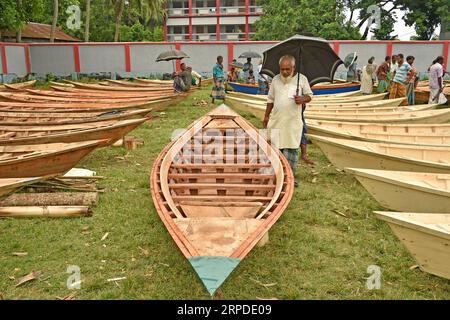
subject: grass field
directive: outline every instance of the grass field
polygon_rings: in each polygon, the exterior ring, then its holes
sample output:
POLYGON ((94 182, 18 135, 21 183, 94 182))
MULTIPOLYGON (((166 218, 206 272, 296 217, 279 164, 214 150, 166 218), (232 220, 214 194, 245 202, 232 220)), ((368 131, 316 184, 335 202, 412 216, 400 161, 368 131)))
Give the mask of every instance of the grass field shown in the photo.
MULTIPOLYGON (((209 91, 205 89, 197 92, 184 102, 167 110, 135 131, 134 135, 145 139, 145 146, 128 153, 124 148, 111 148, 95 151, 78 166, 88 168, 107 178, 101 183, 106 189, 92 218, 62 219, 0 219, 0 299, 54 299, 74 293, 66 287, 68 265, 80 266, 82 280, 81 289, 75 292, 75 299, 211 299, 188 262, 180 252, 164 227, 153 206, 149 188, 149 172, 154 159, 168 142, 174 129, 185 127, 214 107, 193 106, 194 99, 208 100, 209 91), (16 280, 34 270, 42 272, 42 277, 15 288, 16 280), (29 253, 23 257, 12 256, 17 251, 29 253), (106 281, 117 277, 126 279, 119 281, 106 281), (100 241, 107 232, 109 237, 100 241)), ((315 168, 301 166, 297 172, 301 184, 288 208, 270 231, 270 241, 266 246, 254 249, 225 282, 214 299, 251 299, 266 298, 289 299, 450 299, 450 281, 421 272, 418 268, 412 268, 416 263, 385 223, 375 219, 371 211, 382 209, 352 177, 335 169, 318 149, 311 145, 309 149, 310 157, 318 161, 315 168), (373 264, 381 268, 381 290, 368 290, 365 284, 369 275, 366 269, 373 264)), ((260 127, 261 122, 249 114, 241 113, 248 120, 260 127)))

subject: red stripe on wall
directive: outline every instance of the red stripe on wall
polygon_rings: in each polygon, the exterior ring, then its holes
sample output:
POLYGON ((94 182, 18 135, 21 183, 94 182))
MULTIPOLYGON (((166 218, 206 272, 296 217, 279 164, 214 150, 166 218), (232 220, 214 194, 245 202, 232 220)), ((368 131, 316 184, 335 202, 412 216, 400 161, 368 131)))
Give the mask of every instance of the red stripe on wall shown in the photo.
POLYGON ((193 5, 192 0, 190 0, 188 1, 189 11, 189 34, 188 39, 191 40, 192 40, 193 33, 192 16, 192 7, 193 5))
MULTIPOLYGON (((176 60, 176 70, 177 72, 180 71, 181 60, 180 62, 180 60, 176 60)), ((181 50, 181 45, 180 43, 176 43, 175 46, 176 50, 181 50)))
POLYGON ((2 61, 3 74, 7 74, 8 73, 7 62, 6 54, 5 45, 0 45, 2 61))
POLYGON ((448 65, 449 67, 449 60, 448 62, 449 53, 449 49, 450 41, 446 41, 448 42, 444 43, 443 53, 444 61, 444 67, 445 71, 448 65))
POLYGON ((125 71, 127 72, 131 72, 131 65, 130 50, 130 46, 129 44, 125 44, 124 46, 125 52, 125 71))
POLYGON ((31 63, 30 58, 29 47, 26 43, 23 48, 24 48, 25 58, 26 68, 27 74, 30 74, 31 72, 31 63))
POLYGON ((388 56, 392 56, 393 50, 393 45, 391 41, 387 43, 387 48, 386 55, 388 56))
POLYGON ((80 60, 79 49, 78 45, 74 44, 73 47, 74 53, 73 51, 74 56, 74 60, 75 72, 79 73, 81 69, 80 66, 80 60))
POLYGON ((216 40, 219 41, 220 41, 220 0, 216 0, 216 14, 217 18, 216 27, 216 40))
POLYGON ((234 57, 234 45, 232 43, 228 43, 227 45, 228 49, 228 69, 231 70, 231 65, 233 61, 234 57))
POLYGON ((245 40, 248 41, 249 39, 249 0, 245 0, 245 40))
POLYGON ((340 42, 336 41, 333 43, 333 47, 336 54, 339 55, 340 49, 340 42))

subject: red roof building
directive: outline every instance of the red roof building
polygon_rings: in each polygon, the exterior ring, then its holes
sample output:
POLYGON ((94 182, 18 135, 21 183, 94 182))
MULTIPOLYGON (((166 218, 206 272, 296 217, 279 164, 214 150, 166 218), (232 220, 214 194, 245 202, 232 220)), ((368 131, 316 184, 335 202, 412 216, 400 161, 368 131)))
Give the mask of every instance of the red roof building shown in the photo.
MULTIPOLYGON (((51 25, 31 22, 23 27, 22 32, 22 42, 50 42, 51 25)), ((55 42, 80 42, 81 40, 65 33, 60 29, 56 27, 55 38, 55 42)), ((5 42, 16 42, 16 31, 6 31, 2 33, 5 42)))

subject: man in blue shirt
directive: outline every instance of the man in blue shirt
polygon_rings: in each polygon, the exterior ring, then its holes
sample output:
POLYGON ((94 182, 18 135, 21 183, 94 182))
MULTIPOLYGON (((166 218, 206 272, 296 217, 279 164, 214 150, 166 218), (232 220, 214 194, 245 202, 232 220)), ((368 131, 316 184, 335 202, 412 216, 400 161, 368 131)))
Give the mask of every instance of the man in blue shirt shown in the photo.
POLYGON ((406 81, 408 77, 412 71, 412 67, 408 63, 404 61, 404 57, 403 54, 398 54, 397 57, 398 66, 394 72, 393 78, 393 82, 392 86, 390 90, 390 94, 389 99, 404 98, 406 99, 400 105, 407 105, 406 94, 407 92, 406 81))

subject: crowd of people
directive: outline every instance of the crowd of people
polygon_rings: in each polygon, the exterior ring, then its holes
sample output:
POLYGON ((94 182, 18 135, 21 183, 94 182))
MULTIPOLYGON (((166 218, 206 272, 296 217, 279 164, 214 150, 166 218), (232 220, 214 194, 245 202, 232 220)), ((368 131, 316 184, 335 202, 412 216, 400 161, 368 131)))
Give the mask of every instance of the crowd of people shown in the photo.
MULTIPOLYGON (((361 82, 361 92, 366 95, 373 93, 373 86, 378 80, 377 93, 383 93, 389 92, 389 99, 403 98, 407 98, 401 105, 415 105, 415 90, 419 82, 419 76, 417 68, 414 65, 415 57, 411 55, 404 58, 403 53, 391 56, 386 56, 384 62, 378 66, 374 62, 375 58, 371 57, 368 61, 368 64, 362 69, 361 82)), ((433 61, 428 71, 429 73, 430 104, 441 103, 442 101, 440 96, 443 91, 443 77, 445 73, 444 66, 444 58, 440 56, 433 61)))

